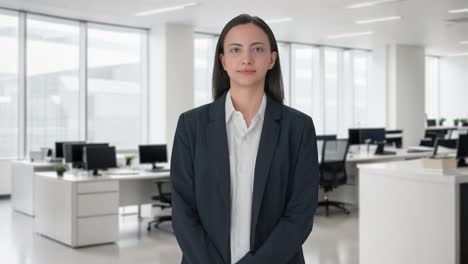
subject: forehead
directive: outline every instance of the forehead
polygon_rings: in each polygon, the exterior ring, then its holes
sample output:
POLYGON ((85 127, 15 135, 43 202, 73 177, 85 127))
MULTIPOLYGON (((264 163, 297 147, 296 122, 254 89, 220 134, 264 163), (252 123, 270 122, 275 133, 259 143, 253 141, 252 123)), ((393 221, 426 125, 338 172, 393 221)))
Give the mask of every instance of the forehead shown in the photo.
POLYGON ((234 43, 245 45, 249 45, 255 42, 262 42, 269 45, 268 35, 259 27, 251 23, 245 24, 238 25, 230 29, 227 34, 225 38, 224 45, 228 45, 234 43))

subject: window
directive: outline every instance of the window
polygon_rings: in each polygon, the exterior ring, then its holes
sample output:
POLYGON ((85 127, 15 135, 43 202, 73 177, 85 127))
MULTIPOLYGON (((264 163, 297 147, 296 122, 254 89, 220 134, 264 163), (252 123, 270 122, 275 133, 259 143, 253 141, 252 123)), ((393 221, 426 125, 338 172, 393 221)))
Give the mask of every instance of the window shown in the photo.
POLYGON ((0 86, 0 158, 13 157, 18 157, 18 140, 19 136, 18 131, 18 49, 19 45, 18 36, 18 17, 16 14, 0 13, 0 86))
POLYGON ((320 51, 318 48, 310 46, 294 45, 290 48, 292 49, 291 68, 291 106, 311 116, 314 121, 317 133, 323 133, 323 101, 322 90, 320 86, 320 51))
POLYGON ((195 107, 212 102, 212 77, 216 45, 217 37, 211 35, 197 34, 194 40, 194 75, 195 83, 194 90, 194 105, 195 107))
POLYGON ((280 59, 280 63, 281 67, 283 80, 284 96, 284 104, 289 105, 290 105, 290 45, 285 43, 278 43, 278 51, 280 59))
POLYGON ((27 150, 38 150, 42 147, 53 147, 55 141, 64 140, 75 140, 80 139, 79 132, 79 118, 80 114, 79 97, 79 23, 28 15, 27 22, 27 96, 26 104, 27 108, 27 150))
POLYGON ((146 31, 140 30, 121 29, 121 28, 88 24, 88 70, 87 113, 88 131, 87 138, 89 142, 108 142, 121 149, 134 149, 137 145, 146 141, 144 134, 144 126, 146 117, 145 86, 144 66, 146 62, 145 45, 147 36, 146 31))

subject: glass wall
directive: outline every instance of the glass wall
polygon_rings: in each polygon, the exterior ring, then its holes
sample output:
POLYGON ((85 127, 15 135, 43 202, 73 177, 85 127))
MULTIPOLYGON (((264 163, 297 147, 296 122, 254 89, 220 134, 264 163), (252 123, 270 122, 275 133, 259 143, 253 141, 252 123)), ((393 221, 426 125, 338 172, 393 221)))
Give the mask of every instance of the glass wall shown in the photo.
POLYGON ((70 140, 79 140, 79 118, 80 114, 79 89, 79 63, 80 49, 79 45, 80 33, 79 23, 28 15, 27 22, 27 79, 26 98, 27 118, 27 150, 38 150, 42 147, 53 147, 55 141, 70 140))
POLYGON ((2 12, 0 15, 0 121, 0 158, 15 157, 18 155, 18 72, 18 49, 19 45, 18 34, 18 26, 19 22, 17 14, 13 13, 2 12))
POLYGON ((107 26, 69 19, 61 19, 19 11, 0 10, 0 121, 0 158, 17 158, 32 151, 37 151, 44 147, 53 147, 55 141, 84 140, 91 142, 108 142, 120 149, 136 149, 138 144, 148 143, 148 103, 147 66, 148 30, 115 26, 107 26))
POLYGON ((137 30, 124 30, 119 28, 89 24, 88 29, 88 78, 87 105, 88 129, 87 136, 89 142, 108 142, 124 149, 135 149, 138 144, 143 143, 142 133, 144 110, 142 106, 144 106, 142 65, 146 64, 146 60, 142 55, 142 47, 146 40, 146 32, 137 30))

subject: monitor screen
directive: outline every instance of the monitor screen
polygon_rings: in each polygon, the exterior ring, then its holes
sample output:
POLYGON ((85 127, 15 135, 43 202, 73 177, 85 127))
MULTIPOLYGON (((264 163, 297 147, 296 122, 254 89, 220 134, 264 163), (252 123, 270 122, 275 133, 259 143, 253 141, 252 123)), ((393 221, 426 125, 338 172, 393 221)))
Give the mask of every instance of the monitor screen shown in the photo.
POLYGON ((361 129, 360 134, 360 140, 361 144, 366 143, 374 144, 385 141, 385 128, 367 128, 365 129, 361 129))
POLYGON ((83 148, 86 146, 107 146, 110 144, 106 143, 65 143, 64 146, 64 153, 65 161, 69 163, 82 164, 83 162, 83 148))
POLYGON ((468 134, 464 134, 466 135, 459 135, 457 147, 457 153, 456 157, 459 159, 462 159, 468 157, 468 134))
POLYGON ((139 153, 140 163, 150 163, 163 162, 167 162, 167 145, 163 144, 161 145, 140 145, 139 148, 139 153))
POLYGON ((427 119, 427 125, 428 127, 432 126, 436 126, 436 119, 427 119))
POLYGON ((361 129, 350 128, 349 130, 348 128, 348 140, 350 145, 357 145, 361 144, 360 139, 360 131, 361 129))
POLYGON ((105 169, 117 167, 116 158, 116 154, 115 147, 90 145, 86 145, 84 148, 83 156, 86 170, 94 170, 95 172, 99 169, 105 170, 105 169))
POLYGON ((58 158, 64 158, 64 144, 68 143, 72 143, 83 144, 86 142, 84 141, 63 141, 61 142, 55 142, 55 157, 58 158))

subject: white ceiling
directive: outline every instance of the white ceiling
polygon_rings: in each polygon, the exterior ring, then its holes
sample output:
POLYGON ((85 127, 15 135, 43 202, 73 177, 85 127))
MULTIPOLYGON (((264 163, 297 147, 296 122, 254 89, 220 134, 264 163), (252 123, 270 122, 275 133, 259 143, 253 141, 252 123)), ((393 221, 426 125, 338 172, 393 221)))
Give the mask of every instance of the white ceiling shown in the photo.
POLYGON ((265 19, 271 19, 285 17, 292 17, 293 21, 271 25, 277 39, 282 40, 308 43, 325 44, 372 49, 376 45, 387 43, 413 44, 427 46, 429 54, 444 55, 454 53, 468 52, 468 45, 460 45, 459 41, 468 39, 468 20, 464 23, 449 23, 445 20, 468 17, 468 13, 456 14, 449 14, 448 9, 468 8, 468 0, 410 0, 378 6, 359 9, 345 9, 347 5, 370 0, 291 0, 287 1, 273 0, 238 0, 234 1, 220 0, 0 0, 0 7, 5 7, 74 18, 143 27, 151 27, 165 22, 191 24, 198 31, 218 33, 228 20, 241 13, 247 13, 260 16, 265 19), (136 17, 135 13, 152 9, 170 6, 197 1, 199 5, 182 10, 143 17, 136 17), (364 25, 354 24, 355 20, 389 16, 394 15, 402 16, 403 20, 364 25), (375 35, 336 40, 328 40, 327 35, 374 30, 375 35))

